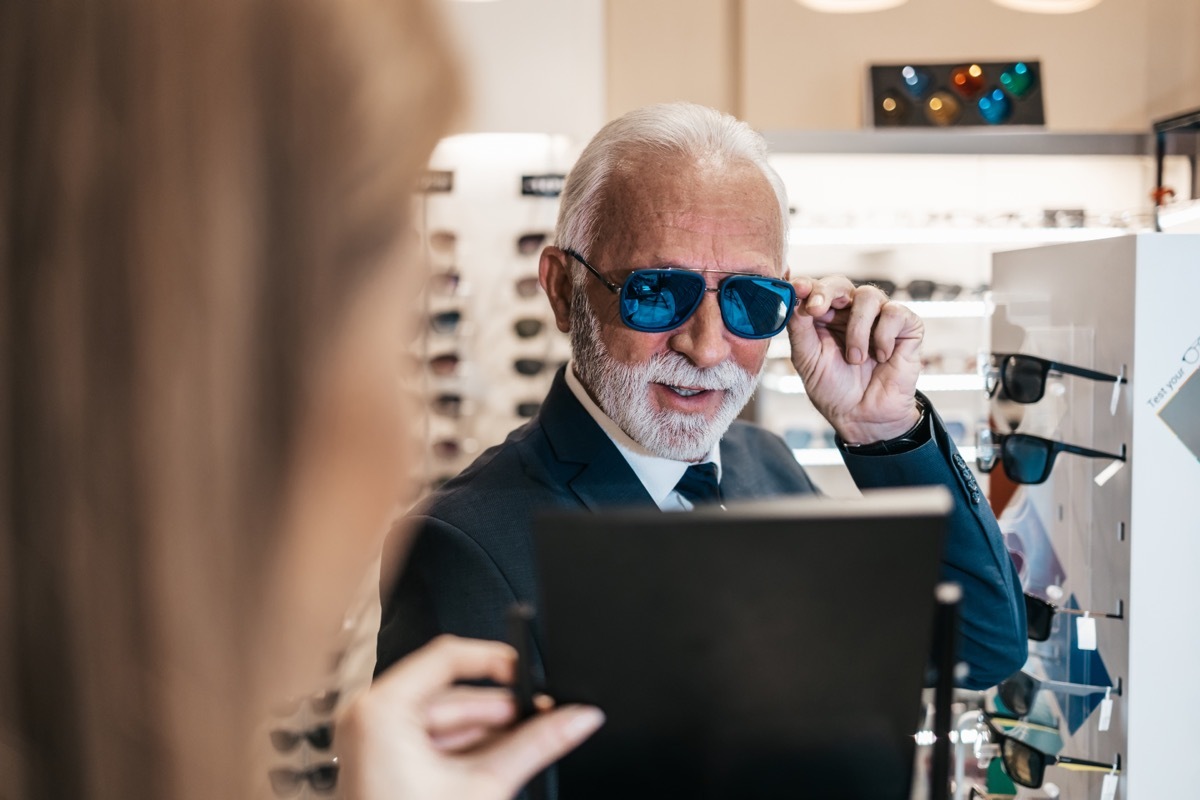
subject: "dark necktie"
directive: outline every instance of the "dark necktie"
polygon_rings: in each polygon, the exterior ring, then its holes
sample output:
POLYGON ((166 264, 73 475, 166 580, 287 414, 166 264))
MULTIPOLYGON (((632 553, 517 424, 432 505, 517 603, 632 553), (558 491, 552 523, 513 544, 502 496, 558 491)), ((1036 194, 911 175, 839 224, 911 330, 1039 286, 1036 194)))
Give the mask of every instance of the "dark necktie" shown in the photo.
POLYGON ((722 502, 718 482, 716 465, 710 461, 704 463, 690 465, 674 489, 695 506, 722 502))

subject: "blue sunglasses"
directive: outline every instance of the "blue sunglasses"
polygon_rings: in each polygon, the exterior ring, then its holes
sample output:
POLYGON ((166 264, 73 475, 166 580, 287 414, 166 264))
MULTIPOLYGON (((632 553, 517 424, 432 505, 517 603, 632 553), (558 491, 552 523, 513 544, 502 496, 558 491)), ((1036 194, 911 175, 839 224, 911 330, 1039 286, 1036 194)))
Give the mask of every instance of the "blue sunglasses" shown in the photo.
POLYGON ((634 270, 621 285, 609 281, 577 252, 567 249, 565 253, 582 264, 613 293, 619 294, 619 311, 622 322, 631 329, 643 332, 656 333, 672 330, 684 324, 697 310, 706 292, 716 292, 724 325, 742 339, 764 339, 773 337, 785 328, 796 303, 795 288, 785 280, 749 274, 733 274, 720 281, 717 288, 708 288, 704 275, 687 269, 671 268, 634 270))

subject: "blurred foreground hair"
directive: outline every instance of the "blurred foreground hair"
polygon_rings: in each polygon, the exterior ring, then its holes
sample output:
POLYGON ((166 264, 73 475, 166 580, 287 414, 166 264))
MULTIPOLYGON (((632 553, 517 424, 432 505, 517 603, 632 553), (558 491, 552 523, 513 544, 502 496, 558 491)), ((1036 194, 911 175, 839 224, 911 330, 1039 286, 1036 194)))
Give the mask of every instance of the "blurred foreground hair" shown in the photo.
POLYGON ((410 188, 456 103, 457 84, 435 8, 422 0, 42 0, 0 3, 0 782, 0 796, 43 799, 242 798, 244 732, 253 724, 247 677, 255 654, 255 591, 279 544, 277 515, 313 367, 341 321, 351 298, 409 227, 410 188))

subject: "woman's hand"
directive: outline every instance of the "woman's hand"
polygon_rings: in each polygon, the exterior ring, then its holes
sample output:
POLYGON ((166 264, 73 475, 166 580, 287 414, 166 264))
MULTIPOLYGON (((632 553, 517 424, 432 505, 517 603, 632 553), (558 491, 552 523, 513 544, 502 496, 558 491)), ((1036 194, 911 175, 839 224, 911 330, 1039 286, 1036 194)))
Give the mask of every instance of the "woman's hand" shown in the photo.
POLYGON ((513 728, 516 711, 511 692, 505 689, 456 686, 456 681, 490 679, 500 684, 512 683, 517 653, 506 644, 442 636, 394 665, 369 690, 350 706, 337 727, 342 796, 351 800, 499 800, 511 798, 535 774, 580 744, 604 723, 603 713, 591 706, 568 706, 547 711, 513 728))

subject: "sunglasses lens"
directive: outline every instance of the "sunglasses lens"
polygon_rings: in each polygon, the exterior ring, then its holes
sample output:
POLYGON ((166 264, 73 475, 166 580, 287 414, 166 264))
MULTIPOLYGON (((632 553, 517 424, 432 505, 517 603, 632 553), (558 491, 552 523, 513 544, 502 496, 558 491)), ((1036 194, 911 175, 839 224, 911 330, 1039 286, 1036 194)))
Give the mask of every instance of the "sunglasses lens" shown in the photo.
POLYGON ((314 695, 310 699, 311 708, 318 714, 330 714, 335 708, 340 698, 340 690, 327 690, 314 695))
POLYGON ((1040 642, 1045 641, 1050 637, 1054 615, 1054 609, 1052 605, 1038 598, 1025 595, 1025 604, 1027 619, 1027 637, 1031 640, 1040 642))
POLYGON ((758 339, 771 337, 780 332, 788 321, 795 299, 795 290, 788 282, 776 279, 745 276, 732 276, 722 283, 719 298, 723 318, 730 331, 744 338, 758 339))
POLYGON ((907 285, 906 290, 910 298, 915 301, 928 301, 932 299, 936 288, 935 282, 928 280, 913 280, 907 285))
POLYGON ((310 785, 315 791, 322 792, 327 792, 332 790, 336 786, 338 771, 338 765, 333 763, 317 766, 310 770, 308 774, 310 785))
POLYGON ((461 312, 456 310, 436 313, 430 317, 430 324, 433 330, 438 333, 453 333, 458 326, 461 320, 461 312))
POLYGON ((453 353, 449 353, 432 357, 429 361, 429 365, 432 371, 437 375, 443 376, 452 375, 458 367, 459 361, 458 355, 453 353))
POLYGON ((514 329, 518 337, 523 338, 530 338, 539 334, 543 327, 543 321, 536 319, 521 319, 514 322, 514 329))
POLYGON ((520 236, 517 243, 518 252, 523 255, 530 255, 539 251, 545 243, 547 237, 545 233, 531 233, 520 236))
POLYGON ((326 723, 309 730, 305 735, 310 745, 314 748, 320 750, 327 750, 332 746, 333 740, 333 728, 332 724, 326 723))
POLYGON ((517 359, 514 363, 514 370, 521 375, 532 376, 539 374, 545 367, 545 362, 538 359, 517 359))
POLYGON ((1036 689, 1033 679, 1023 672, 1018 672, 1001 683, 998 687, 998 694, 1001 700, 1008 709, 1018 717, 1024 717, 1029 713, 1036 689))
POLYGON ((433 275, 430 279, 430 286, 435 293, 442 295, 453 295, 459 286, 460 280, 460 275, 456 272, 441 272, 433 275))
POLYGON ((456 246, 456 236, 453 232, 447 231, 435 231, 429 235, 429 243, 432 249, 440 253, 448 253, 453 251, 456 246))
POLYGON ((290 769, 281 768, 270 770, 269 777, 273 792, 280 797, 288 797, 296 795, 301 788, 305 773, 300 773, 290 769))
POLYGON ((457 417, 461 416, 462 404, 462 400, 461 396, 454 394, 442 394, 432 400, 432 409, 437 413, 443 416, 452 417, 457 417))
POLYGON ((526 277, 518 280, 515 284, 515 288, 518 296, 526 298, 533 297, 538 293, 540 287, 537 277, 526 277))
POLYGON ((1009 399, 1019 403, 1028 404, 1037 402, 1044 395, 1046 372, 1043 364, 1035 360, 1014 355, 1007 358, 1003 365, 1004 379, 1009 399))
POLYGON ((431 449, 438 458, 449 459, 457 457, 461 451, 460 445, 456 440, 445 439, 434 442, 431 449))
POLYGON ((705 280, 700 274, 676 270, 640 270, 635 272, 624 282, 620 297, 620 315, 625 324, 632 329, 645 332, 661 332, 674 329, 688 319, 698 306, 705 290, 705 280))
POLYGON ((271 731, 269 735, 272 745, 279 753, 286 753, 291 751, 296 748, 300 740, 300 736, 294 732, 280 729, 276 729, 271 731))
POLYGON ((540 407, 540 402, 535 402, 531 401, 518 403, 515 408, 516 413, 519 417, 526 418, 531 418, 536 415, 540 407))
POLYGON ((1043 781, 1045 764, 1044 755, 1026 744, 1010 738, 1004 738, 1002 745, 1002 752, 1005 769, 1009 776, 1014 782, 1027 787, 1035 788, 1040 787, 1043 781))
POLYGON ((1003 442, 1003 461, 1005 472, 1012 481, 1023 484, 1040 484, 1049 476, 1052 457, 1051 443, 1023 434, 1011 434, 1003 442))

